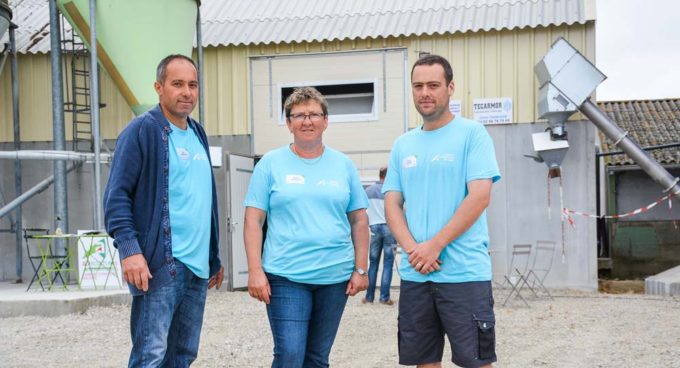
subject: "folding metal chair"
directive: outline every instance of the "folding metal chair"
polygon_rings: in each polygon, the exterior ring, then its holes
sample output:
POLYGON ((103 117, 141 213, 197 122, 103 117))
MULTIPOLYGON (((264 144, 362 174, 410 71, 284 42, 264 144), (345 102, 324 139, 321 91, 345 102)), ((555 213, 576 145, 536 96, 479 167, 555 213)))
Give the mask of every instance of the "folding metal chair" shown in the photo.
POLYGON ((552 300, 552 296, 544 284, 544 281, 551 269, 553 262, 556 245, 556 242, 552 241, 539 240, 535 249, 532 266, 526 276, 525 281, 521 287, 525 285, 532 290, 535 296, 538 296, 536 289, 543 291, 552 300))
POLYGON ((510 287, 510 291, 502 304, 504 307, 513 296, 513 295, 518 298, 529 308, 529 305, 525 298, 521 295, 521 288, 526 284, 529 261, 531 254, 532 244, 516 244, 512 246, 512 252, 510 265, 508 273, 504 277, 504 285, 506 284, 510 287))
POLYGON ((61 279, 62 284, 66 285, 63 276, 62 278, 61 272, 54 272, 51 281, 49 273, 44 270, 50 269, 55 264, 60 267, 63 262, 68 262, 67 256, 54 254, 51 244, 44 250, 42 254, 35 244, 32 247, 30 240, 37 235, 49 235, 49 229, 33 228, 23 228, 23 236, 26 246, 27 256, 34 272, 34 274, 26 290, 30 290, 31 286, 37 279, 40 286, 43 291, 45 290, 45 285, 43 285, 43 278, 47 276, 50 285, 52 285, 57 278, 61 279), (49 262, 52 264, 45 264, 49 262))

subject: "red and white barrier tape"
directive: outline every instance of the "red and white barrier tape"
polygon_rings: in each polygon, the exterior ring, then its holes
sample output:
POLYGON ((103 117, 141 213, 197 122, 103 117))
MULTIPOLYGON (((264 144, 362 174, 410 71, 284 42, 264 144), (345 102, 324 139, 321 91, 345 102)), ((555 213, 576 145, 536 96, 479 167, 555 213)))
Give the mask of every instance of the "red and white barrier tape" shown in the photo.
MULTIPOLYGON (((576 228, 574 220, 571 215, 577 215, 592 218, 615 219, 623 218, 632 216, 649 211, 657 205, 667 200, 670 213, 672 210, 672 201, 674 194, 672 193, 660 198, 656 201, 648 205, 626 213, 611 215, 597 215, 579 211, 576 211, 565 207, 563 195, 562 176, 559 176, 559 191, 561 214, 562 259, 562 263, 565 263, 565 221, 574 229, 576 228)), ((548 219, 551 219, 551 196, 550 183, 551 179, 549 175, 547 181, 548 215, 548 219)), ((675 228, 678 228, 676 221, 673 222, 675 228)))
POLYGON ((600 216, 584 212, 576 211, 562 206, 563 215, 570 219, 569 222, 573 225, 570 214, 593 218, 615 219, 628 217, 643 213, 648 211, 663 201, 668 200, 669 211, 672 210, 672 200, 673 194, 669 194, 646 206, 626 213, 613 215, 600 215, 600 216))

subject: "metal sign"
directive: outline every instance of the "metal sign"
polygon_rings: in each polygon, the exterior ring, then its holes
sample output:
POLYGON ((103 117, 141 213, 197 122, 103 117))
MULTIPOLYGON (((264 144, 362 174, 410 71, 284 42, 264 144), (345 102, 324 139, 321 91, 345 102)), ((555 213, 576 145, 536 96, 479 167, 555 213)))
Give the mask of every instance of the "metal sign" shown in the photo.
POLYGON ((511 98, 505 97, 497 98, 475 99, 473 101, 473 119, 485 125, 508 124, 513 124, 513 103, 511 98))

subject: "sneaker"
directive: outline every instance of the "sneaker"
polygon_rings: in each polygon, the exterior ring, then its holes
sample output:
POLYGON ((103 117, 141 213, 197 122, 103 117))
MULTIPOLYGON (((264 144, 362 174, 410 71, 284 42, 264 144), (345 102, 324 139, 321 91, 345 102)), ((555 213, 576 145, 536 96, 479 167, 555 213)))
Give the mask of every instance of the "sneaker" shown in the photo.
POLYGON ((381 301, 380 300, 380 304, 382 304, 390 306, 394 304, 394 301, 390 299, 391 300, 381 301))
POLYGON ((361 300, 362 304, 366 304, 368 303, 372 304, 373 302, 374 301, 369 301, 365 298, 364 298, 361 300))

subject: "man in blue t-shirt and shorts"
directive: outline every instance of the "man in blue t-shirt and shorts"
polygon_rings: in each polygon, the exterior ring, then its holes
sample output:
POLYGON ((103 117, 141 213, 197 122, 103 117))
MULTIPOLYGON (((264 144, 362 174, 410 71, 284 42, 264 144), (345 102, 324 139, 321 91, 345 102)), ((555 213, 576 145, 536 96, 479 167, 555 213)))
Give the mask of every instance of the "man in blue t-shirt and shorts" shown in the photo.
POLYGON ((491 262, 488 252, 489 239, 485 210, 489 203, 492 184, 500 179, 493 143, 484 126, 477 122, 453 115, 449 110, 449 100, 454 91, 451 66, 447 60, 438 55, 427 55, 414 63, 411 74, 412 92, 415 106, 423 119, 423 124, 398 138, 394 144, 383 189, 387 222, 392 234, 409 256, 402 258, 399 268, 402 279, 400 290, 398 332, 399 364, 423 367, 441 367, 445 334, 451 345, 453 363, 463 367, 489 367, 496 361, 491 262))

